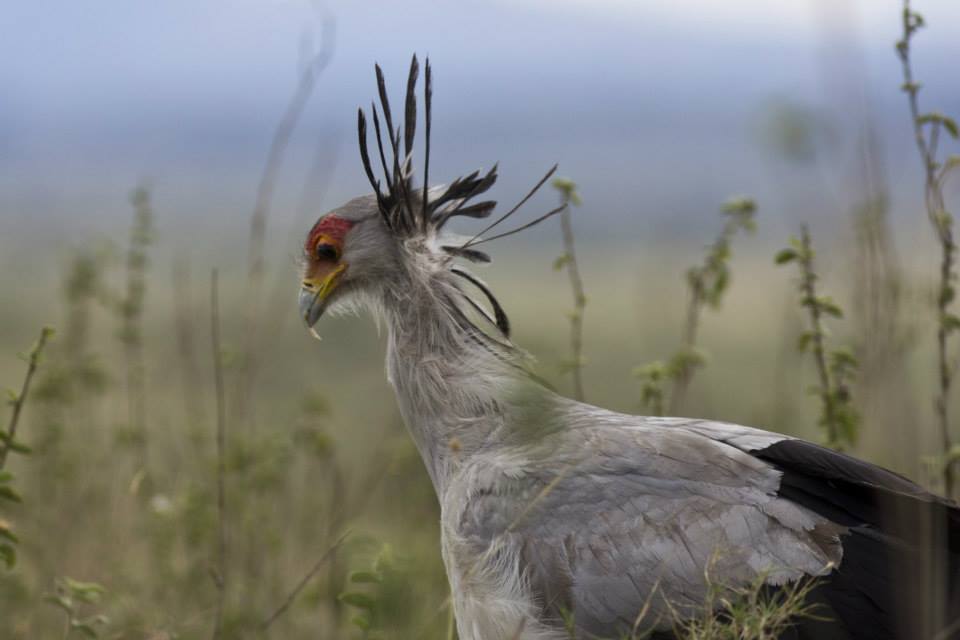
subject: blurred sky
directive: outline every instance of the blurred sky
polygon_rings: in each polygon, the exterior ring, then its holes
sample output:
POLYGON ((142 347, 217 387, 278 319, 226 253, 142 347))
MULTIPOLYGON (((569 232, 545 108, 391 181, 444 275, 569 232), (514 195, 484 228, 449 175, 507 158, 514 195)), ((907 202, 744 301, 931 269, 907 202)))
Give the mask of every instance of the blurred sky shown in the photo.
MULTIPOLYGON (((296 0, 96 0, 77 2, 36 0, 6 4, 0 24, 0 231, 7 239, 35 228, 57 228, 66 239, 103 232, 128 216, 127 192, 139 181, 149 180, 169 237, 187 219, 201 237, 237 222, 231 242, 242 240, 270 137, 294 86, 303 43, 319 40, 323 19, 335 20, 335 54, 296 132, 279 184, 270 229, 280 234, 365 189, 355 144, 356 108, 374 97, 373 61, 382 63, 398 104, 411 52, 430 56, 435 70, 434 177, 442 180, 500 160, 502 199, 515 199, 554 162, 580 183, 589 216, 583 224, 586 237, 678 234, 709 218, 727 195, 746 192, 760 198, 761 214, 781 221, 844 214, 849 176, 855 173, 862 121, 869 116, 881 138, 884 171, 892 178, 897 202, 914 203, 919 192, 908 183, 917 173, 893 44, 899 36, 900 3, 893 0, 466 0, 445 2, 366 0, 313 3, 296 0), (788 159, 769 141, 769 115, 786 107, 820 124, 812 157, 788 159)), ((960 54, 960 4, 954 0, 927 0, 915 4, 932 25, 916 39, 916 66, 927 107, 960 114, 955 62, 960 54)))

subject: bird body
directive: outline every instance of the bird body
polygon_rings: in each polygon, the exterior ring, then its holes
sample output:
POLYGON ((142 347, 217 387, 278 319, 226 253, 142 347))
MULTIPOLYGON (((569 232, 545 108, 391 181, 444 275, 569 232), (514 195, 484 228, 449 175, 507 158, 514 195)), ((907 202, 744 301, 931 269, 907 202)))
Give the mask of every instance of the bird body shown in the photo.
MULTIPOLYGON (((960 511, 898 475, 812 444, 765 431, 713 421, 624 415, 564 398, 542 384, 530 370, 527 355, 509 341, 509 322, 487 285, 455 264, 457 259, 485 260, 475 240, 450 235, 442 228, 453 216, 487 217, 493 203, 466 204, 492 184, 496 173, 474 174, 440 189, 414 189, 408 168, 416 103, 410 96, 418 73, 415 59, 408 85, 404 157, 390 117, 381 74, 377 70, 393 170, 385 157, 376 111, 374 116, 387 193, 373 176, 365 141, 365 119, 360 114, 361 154, 375 194, 358 198, 321 218, 308 236, 300 298, 302 315, 311 327, 326 310, 370 309, 388 330, 387 373, 405 423, 421 455, 440 503, 442 548, 461 640, 558 640, 562 638, 618 638, 641 633, 669 634, 678 621, 701 614, 713 578, 725 587, 738 588, 760 579, 772 589, 804 579, 819 580, 813 593, 827 620, 798 625, 798 632, 812 638, 928 638, 957 614, 956 592, 960 578, 960 511), (934 566, 915 580, 909 568, 934 566), (474 289, 487 298, 487 306, 476 301, 474 289)), ((427 65, 426 108, 430 112, 430 73, 427 65)))

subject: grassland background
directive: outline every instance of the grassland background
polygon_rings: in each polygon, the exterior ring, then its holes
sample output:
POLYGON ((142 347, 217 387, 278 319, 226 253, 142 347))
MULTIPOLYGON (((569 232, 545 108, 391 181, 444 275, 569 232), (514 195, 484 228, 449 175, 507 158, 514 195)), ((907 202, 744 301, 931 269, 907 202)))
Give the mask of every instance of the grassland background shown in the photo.
MULTIPOLYGON (((373 93, 369 64, 375 57, 400 74, 411 49, 406 40, 364 50, 349 9, 341 9, 339 67, 331 68, 286 158, 268 226, 258 374, 247 421, 235 415, 239 359, 250 341, 244 319, 249 216, 267 143, 292 82, 291 51, 261 47, 228 67, 253 73, 216 94, 209 76, 190 77, 201 97, 173 109, 108 89, 155 95, 128 76, 139 64, 117 62, 118 84, 92 82, 75 104, 57 105, 57 74, 40 61, 36 79, 18 84, 11 117, 0 118, 0 361, 0 387, 18 388, 25 365, 20 359, 44 324, 57 328, 20 431, 35 453, 10 460, 25 502, 2 513, 22 538, 17 569, 0 574, 0 639, 63 637, 63 617, 42 599, 59 575, 101 583, 107 591, 101 603, 83 610, 110 616, 101 634, 110 638, 208 638, 217 595, 211 575, 216 546, 213 373, 208 296, 211 268, 219 268, 227 386, 228 637, 257 637, 256 628, 345 529, 352 537, 269 632, 275 638, 351 638, 365 635, 349 621, 358 609, 338 602, 352 572, 380 563, 381 585, 359 587, 378 601, 376 625, 390 638, 446 638, 446 582, 439 556, 436 503, 417 454, 405 434, 383 372, 384 339, 370 318, 326 318, 319 325, 322 342, 309 337, 296 316, 296 256, 302 235, 317 216, 365 188, 352 145, 352 110, 373 93), (127 376, 117 314, 98 294, 123 291, 130 220, 129 191, 143 181, 150 187, 155 215, 143 319, 148 454, 145 465, 127 404, 127 376), (99 292, 71 307, 70 275, 81 256, 102 256, 99 292), (174 266, 189 274, 186 298, 193 349, 184 357, 177 339, 174 266), (78 341, 94 376, 84 384, 66 355, 71 340, 78 341), (54 386, 54 374, 65 372, 73 380, 54 386), (89 333, 77 323, 87 313, 89 333)), ((585 202, 573 217, 589 303, 585 315, 586 394, 595 404, 626 412, 640 412, 635 366, 671 355, 679 342, 686 301, 683 275, 720 228, 719 203, 744 192, 758 198, 758 234, 734 240, 733 283, 720 311, 705 313, 699 342, 710 362, 696 377, 684 413, 818 439, 817 407, 807 393, 814 373, 794 348, 805 319, 796 303, 793 271, 773 266, 772 255, 803 222, 811 222, 824 288, 849 311, 846 320, 829 323, 835 343, 863 347, 854 293, 862 287, 854 212, 868 195, 860 179, 864 122, 871 121, 882 144, 877 154, 904 292, 898 324, 908 338, 905 356, 883 380, 853 389, 865 419, 855 453, 929 483, 921 458, 938 451, 932 411, 934 241, 922 213, 921 184, 891 44, 897 33, 869 17, 862 70, 831 75, 799 54, 851 60, 842 32, 819 49, 795 33, 778 42, 776 27, 734 25, 728 35, 705 34, 681 20, 655 38, 636 16, 615 26, 616 14, 590 14, 598 33, 583 62, 562 42, 581 31, 583 14, 557 15, 539 6, 513 18, 487 71, 475 49, 459 54, 453 41, 429 41, 451 57, 433 54, 448 100, 435 130, 437 175, 442 179, 501 158, 505 167, 500 199, 511 202, 555 159, 579 183, 585 202), (540 24, 558 40, 515 69, 509 59, 529 26, 540 24), (782 121, 785 106, 805 127, 797 157, 767 125, 782 121), (661 55, 675 65, 624 63, 623 53, 649 61, 661 55)), ((549 224, 490 247, 496 262, 482 271, 512 318, 516 341, 537 357, 539 373, 565 393, 571 385, 558 366, 568 356, 566 311, 573 305, 565 276, 550 267, 561 250, 559 228, 549 224)), ((944 69, 957 45, 941 31, 921 60, 933 104, 955 114, 959 96, 944 69)), ((291 34, 274 25, 263 42, 276 44, 291 34)), ((161 68, 169 43, 150 44, 161 68)), ((533 208, 552 205, 554 194, 544 194, 533 208)), ((201 59, 196 66, 209 72, 219 67, 201 59)))

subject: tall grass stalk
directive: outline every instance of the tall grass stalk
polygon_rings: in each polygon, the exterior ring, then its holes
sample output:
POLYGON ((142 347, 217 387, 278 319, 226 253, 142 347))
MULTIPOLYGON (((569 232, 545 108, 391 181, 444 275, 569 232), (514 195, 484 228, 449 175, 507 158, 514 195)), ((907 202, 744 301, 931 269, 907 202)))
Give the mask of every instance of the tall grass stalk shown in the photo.
POLYGON ((316 86, 317 81, 332 59, 334 48, 335 25, 330 19, 323 22, 322 45, 316 53, 310 52, 302 55, 296 86, 272 137, 264 167, 258 185, 255 204, 250 221, 247 288, 244 296, 246 316, 245 320, 246 346, 239 373, 234 415, 241 424, 248 419, 251 391, 255 382, 259 363, 260 327, 261 302, 265 269, 266 226, 275 187, 288 145, 316 86))
POLYGON ((134 208, 134 215, 126 258, 126 284, 125 293, 119 303, 118 312, 120 323, 119 337, 123 346, 126 375, 127 397, 127 426, 135 436, 141 454, 140 471, 146 471, 148 464, 148 435, 143 330, 144 303, 146 294, 148 258, 147 250, 153 240, 153 214, 149 191, 144 187, 139 187, 131 194, 131 202, 134 208))
POLYGON ((927 215, 936 235, 941 250, 936 299, 937 317, 937 368, 938 390, 934 403, 943 457, 939 466, 944 492, 949 498, 955 495, 955 466, 960 460, 960 450, 954 445, 951 432, 950 407, 950 393, 958 364, 956 357, 950 354, 950 339, 960 327, 960 318, 951 310, 956 296, 956 246, 952 216, 946 208, 943 187, 948 173, 960 165, 960 156, 950 156, 944 161, 940 160, 939 147, 941 135, 945 133, 956 139, 960 136, 956 121, 940 112, 921 113, 918 95, 922 85, 915 80, 911 62, 911 42, 917 31, 925 25, 923 17, 911 9, 910 0, 904 0, 902 14, 902 39, 897 42, 896 49, 901 62, 903 81, 901 87, 907 96, 914 138, 924 171, 924 202, 927 215))
POLYGON ((570 324, 570 340, 571 358, 560 365, 563 372, 570 372, 573 378, 574 396, 578 401, 584 401, 585 397, 582 373, 585 362, 583 354, 583 318, 587 301, 575 249, 575 240, 571 217, 571 205, 580 206, 581 200, 574 181, 563 178, 553 180, 553 186, 560 192, 563 206, 560 216, 561 227, 563 236, 564 253, 554 261, 554 270, 565 269, 568 275, 573 296, 573 310, 568 313, 570 324))
POLYGON ((189 261, 183 256, 176 260, 172 271, 173 311, 173 319, 177 341, 177 350, 181 367, 181 377, 183 398, 188 420, 194 428, 206 423, 206 415, 203 406, 201 379, 196 357, 194 310, 192 302, 191 272, 189 261))
POLYGON ((216 446, 217 458, 216 475, 217 497, 217 564, 213 576, 217 592, 217 600, 213 638, 217 640, 222 637, 224 612, 226 599, 228 574, 227 565, 226 500, 225 492, 226 456, 225 452, 226 438, 226 424, 220 327, 218 272, 214 269, 211 276, 210 304, 211 314, 211 336, 216 406, 216 446))

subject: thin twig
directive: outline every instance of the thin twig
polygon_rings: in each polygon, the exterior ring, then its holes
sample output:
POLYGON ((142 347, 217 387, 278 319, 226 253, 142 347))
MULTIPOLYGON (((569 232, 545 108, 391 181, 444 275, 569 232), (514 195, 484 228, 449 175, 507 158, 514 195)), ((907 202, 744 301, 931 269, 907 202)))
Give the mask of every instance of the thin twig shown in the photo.
POLYGON ((180 256, 175 261, 172 273, 174 325, 176 331, 178 354, 182 370, 183 394, 186 411, 190 424, 195 427, 206 422, 201 395, 200 377, 197 365, 194 333, 195 327, 193 313, 190 263, 186 256, 180 256))
POLYGON ((0 470, 4 467, 9 452, 14 444, 20 418, 30 388, 31 382, 38 367, 41 354, 47 342, 53 333, 53 328, 45 327, 41 329, 40 336, 28 355, 28 367, 21 387, 21 391, 12 402, 13 410, 3 440, 0 444, 0 470))
POLYGON ((255 208, 251 217, 250 245, 249 250, 249 275, 252 285, 262 276, 264 266, 263 251, 265 241, 266 223, 278 174, 283 162, 285 152, 293 133, 312 94, 319 74, 328 66, 333 54, 333 22, 325 21, 323 25, 324 35, 321 49, 312 58, 308 64, 302 65, 296 88, 276 129, 272 139, 263 171, 258 186, 255 208))
POLYGON ((313 566, 301 579, 295 587, 288 595, 280 606, 267 618, 261 624, 261 631, 267 631, 274 621, 284 614, 292 604, 298 595, 345 541, 350 532, 348 531, 341 535, 338 539, 317 561, 313 566))
POLYGON ((948 353, 948 339, 956 327, 956 317, 949 312, 954 296, 956 249, 951 218, 946 209, 941 180, 938 175, 939 164, 937 157, 940 128, 946 124, 945 117, 934 118, 921 116, 918 98, 920 86, 914 79, 910 58, 910 43, 914 34, 923 24, 922 18, 911 10, 910 0, 904 0, 902 15, 903 37, 897 44, 897 51, 902 63, 903 82, 902 87, 907 96, 915 142, 922 162, 925 179, 924 199, 926 211, 941 246, 937 302, 937 347, 938 393, 934 401, 943 452, 947 457, 942 466, 942 477, 946 496, 953 497, 955 483, 954 466, 957 461, 949 457, 953 449, 950 425, 949 393, 952 386, 954 373, 948 353), (929 139, 924 128, 926 122, 931 125, 929 139))
POLYGON ((585 400, 582 375, 583 359, 583 317, 586 305, 586 298, 576 256, 575 250, 570 207, 566 206, 560 214, 566 260, 566 268, 569 278, 574 300, 574 309, 570 316, 571 331, 570 336, 572 356, 572 372, 575 398, 580 401, 585 400))
POLYGON ((239 375, 235 414, 242 423, 246 417, 250 391, 255 381, 258 360, 259 340, 259 304, 265 266, 264 255, 266 224, 279 171, 292 135, 313 92, 318 78, 331 61, 334 49, 334 22, 327 18, 322 24, 323 34, 321 48, 307 63, 302 63, 296 88, 275 130, 258 186, 255 205, 251 218, 248 258, 248 277, 246 297, 246 335, 250 337, 239 375))
POLYGON ((573 297, 574 309, 569 313, 571 356, 569 363, 563 363, 562 370, 572 373, 575 398, 579 401, 585 400, 582 371, 584 365, 583 350, 583 318, 587 301, 577 259, 575 248, 575 239, 572 224, 571 205, 579 205, 581 201, 574 182, 567 178, 557 178, 552 183, 561 195, 561 206, 557 209, 560 213, 564 252, 554 263, 554 269, 566 268, 573 297))
POLYGON ((220 332, 218 281, 218 271, 213 269, 211 279, 210 303, 211 309, 211 334, 216 402, 217 487, 218 538, 217 557, 217 569, 214 579, 217 589, 217 603, 215 623, 213 634, 215 640, 221 638, 222 632, 227 583, 227 560, 225 482, 225 437, 226 425, 220 332))
POLYGON ((127 414, 128 426, 138 437, 141 470, 146 472, 148 468, 149 437, 147 420, 145 367, 143 341, 143 314, 147 283, 146 270, 148 266, 147 250, 152 241, 153 227, 153 214, 148 187, 140 186, 133 191, 130 200, 134 208, 134 214, 126 257, 126 288, 124 297, 119 302, 118 311, 121 323, 120 338, 124 348, 128 410, 127 414))

